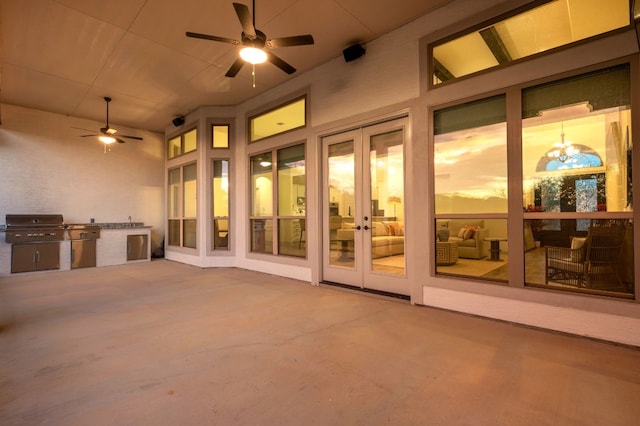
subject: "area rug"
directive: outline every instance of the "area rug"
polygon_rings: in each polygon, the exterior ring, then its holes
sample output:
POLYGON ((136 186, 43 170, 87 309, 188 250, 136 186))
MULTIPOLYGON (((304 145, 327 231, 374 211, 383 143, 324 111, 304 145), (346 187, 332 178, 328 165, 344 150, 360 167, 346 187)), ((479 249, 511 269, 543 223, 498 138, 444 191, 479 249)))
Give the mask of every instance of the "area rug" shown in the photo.
POLYGON ((479 277, 497 269, 506 266, 508 261, 508 256, 503 254, 502 256, 502 261, 491 261, 487 259, 481 259, 477 260, 473 259, 466 259, 460 258, 454 265, 437 265, 437 273, 448 274, 461 275, 479 277))

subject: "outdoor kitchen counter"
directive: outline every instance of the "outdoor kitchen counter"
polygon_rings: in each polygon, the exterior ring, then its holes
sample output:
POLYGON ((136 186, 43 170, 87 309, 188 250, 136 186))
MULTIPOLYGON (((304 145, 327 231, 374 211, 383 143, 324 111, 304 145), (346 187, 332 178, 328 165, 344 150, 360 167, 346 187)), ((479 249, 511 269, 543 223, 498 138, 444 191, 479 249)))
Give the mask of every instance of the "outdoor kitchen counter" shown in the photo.
POLYGON ((98 226, 101 230, 112 229, 124 229, 131 230, 129 229, 151 228, 151 226, 145 226, 143 222, 117 222, 113 223, 85 223, 69 224, 65 224, 66 227, 81 226, 98 226))
MULTIPOLYGON (((114 223, 79 223, 73 224, 65 223, 65 227, 69 228, 75 226, 100 226, 100 236, 96 242, 97 257, 96 262, 97 267, 116 265, 129 263, 146 262, 151 260, 150 240, 151 226, 146 226, 141 222, 118 222, 114 223), (146 240, 146 247, 139 258, 132 260, 128 260, 128 253, 130 249, 130 242, 146 240)), ((11 244, 5 242, 4 232, 6 232, 5 226, 0 225, 0 275, 11 275, 11 244)), ((60 271, 71 270, 71 241, 65 238, 60 244, 60 271)))
POLYGON ((142 223, 138 222, 126 223, 102 223, 86 224, 100 227, 100 237, 97 241, 97 267, 108 266, 129 263, 150 261, 151 257, 150 244, 150 240, 151 226, 146 226, 142 223), (146 241, 146 247, 142 248, 143 252, 134 259, 131 259, 131 250, 135 249, 131 246, 137 241, 142 241, 146 241))

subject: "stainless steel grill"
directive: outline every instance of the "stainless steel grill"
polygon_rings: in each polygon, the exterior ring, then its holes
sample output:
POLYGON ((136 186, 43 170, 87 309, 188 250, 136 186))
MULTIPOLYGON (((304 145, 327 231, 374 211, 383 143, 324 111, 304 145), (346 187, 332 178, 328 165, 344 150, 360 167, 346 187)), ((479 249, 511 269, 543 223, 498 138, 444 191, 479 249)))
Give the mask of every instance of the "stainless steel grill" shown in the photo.
POLYGON ((7 214, 6 219, 6 226, 5 239, 7 243, 12 243, 11 268, 12 273, 59 269, 60 265, 60 241, 64 240, 64 227, 62 215, 57 214, 47 215, 22 215, 7 214))
POLYGON ((6 228, 5 239, 7 243, 47 242, 50 241, 60 241, 64 240, 64 231, 63 216, 59 214, 38 215, 20 214, 6 214, 6 228))

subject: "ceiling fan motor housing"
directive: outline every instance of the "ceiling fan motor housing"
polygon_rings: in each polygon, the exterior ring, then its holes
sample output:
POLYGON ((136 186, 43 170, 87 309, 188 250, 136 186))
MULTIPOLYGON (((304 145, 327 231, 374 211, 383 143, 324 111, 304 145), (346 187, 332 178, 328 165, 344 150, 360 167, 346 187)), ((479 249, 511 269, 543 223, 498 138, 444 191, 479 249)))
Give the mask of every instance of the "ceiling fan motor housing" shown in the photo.
POLYGON ((242 45, 256 48, 261 49, 265 48, 266 40, 266 35, 262 32, 256 29, 256 37, 252 39, 252 38, 248 37, 243 31, 242 34, 242 45))

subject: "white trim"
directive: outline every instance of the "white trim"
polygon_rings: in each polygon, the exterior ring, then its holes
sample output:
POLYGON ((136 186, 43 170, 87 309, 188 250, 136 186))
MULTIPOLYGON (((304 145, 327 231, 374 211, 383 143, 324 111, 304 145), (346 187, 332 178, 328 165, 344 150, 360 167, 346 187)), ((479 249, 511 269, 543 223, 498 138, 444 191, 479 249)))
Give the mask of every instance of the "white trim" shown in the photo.
POLYGON ((566 307, 554 306, 520 300, 513 300, 496 297, 425 286, 423 290, 423 304, 429 306, 527 325, 603 340, 640 347, 640 319, 606 313, 587 311, 566 307))

